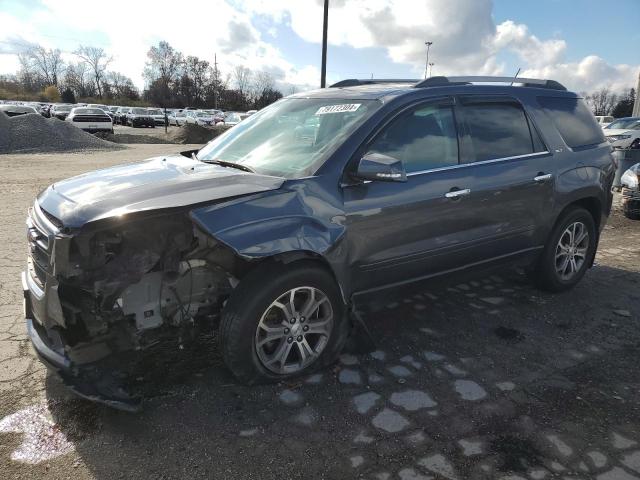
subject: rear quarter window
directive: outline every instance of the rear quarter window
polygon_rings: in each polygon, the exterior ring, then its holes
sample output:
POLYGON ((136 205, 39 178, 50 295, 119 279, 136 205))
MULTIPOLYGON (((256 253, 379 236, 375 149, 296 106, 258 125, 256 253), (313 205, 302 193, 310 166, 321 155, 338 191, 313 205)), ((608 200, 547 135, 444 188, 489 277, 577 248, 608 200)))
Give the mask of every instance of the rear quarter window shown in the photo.
POLYGON ((605 141, 604 135, 593 115, 581 99, 574 98, 552 97, 538 97, 538 102, 550 117, 566 144, 572 148, 576 148, 590 146, 599 144, 605 141))

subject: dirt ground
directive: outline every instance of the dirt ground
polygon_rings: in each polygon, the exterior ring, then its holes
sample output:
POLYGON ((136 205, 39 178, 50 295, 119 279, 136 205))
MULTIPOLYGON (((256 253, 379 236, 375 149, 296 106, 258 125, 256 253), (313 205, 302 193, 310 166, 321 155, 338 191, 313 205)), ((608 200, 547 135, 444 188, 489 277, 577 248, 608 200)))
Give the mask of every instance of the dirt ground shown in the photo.
POLYGON ((172 359, 138 380, 154 386, 141 414, 124 413, 74 398, 35 358, 25 334, 19 276, 26 260, 24 217, 37 192, 53 181, 93 169, 190 147, 174 145, 139 145, 123 151, 56 155, 0 155, 2 203, 0 241, 0 478, 148 479, 191 478, 241 479, 352 478, 417 480, 422 479, 569 479, 640 480, 640 225, 615 214, 604 231, 596 265, 573 291, 555 296, 533 289, 522 272, 512 271, 378 300, 367 307, 365 316, 378 340, 378 350, 368 354, 345 354, 335 367, 293 384, 251 387, 239 386, 221 364, 211 341, 196 356, 189 352, 172 352, 172 359))

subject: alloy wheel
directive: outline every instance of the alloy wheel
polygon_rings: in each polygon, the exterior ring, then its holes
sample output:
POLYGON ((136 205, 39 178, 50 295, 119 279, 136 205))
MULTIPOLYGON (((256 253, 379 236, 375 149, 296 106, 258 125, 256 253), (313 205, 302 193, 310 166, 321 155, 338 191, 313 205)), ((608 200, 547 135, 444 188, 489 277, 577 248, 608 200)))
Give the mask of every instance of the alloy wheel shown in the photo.
POLYGON ((259 359, 263 366, 272 372, 279 374, 292 374, 302 370, 317 360, 328 343, 334 324, 334 315, 331 303, 326 294, 317 288, 304 286, 291 289, 280 296, 270 304, 261 317, 255 333, 255 348, 259 359))
POLYGON ((561 280, 565 281, 569 281, 580 271, 586 260, 589 244, 589 235, 588 230, 585 224, 581 222, 574 222, 565 229, 560 238, 556 247, 555 256, 555 265, 556 271, 561 280))

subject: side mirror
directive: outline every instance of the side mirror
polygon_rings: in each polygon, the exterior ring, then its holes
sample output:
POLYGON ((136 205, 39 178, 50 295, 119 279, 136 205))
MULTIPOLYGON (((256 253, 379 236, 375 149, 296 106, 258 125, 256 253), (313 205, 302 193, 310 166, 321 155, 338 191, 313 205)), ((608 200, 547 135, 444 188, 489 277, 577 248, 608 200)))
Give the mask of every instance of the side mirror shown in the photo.
POLYGON ((355 176, 360 179, 365 180, 395 182, 406 182, 407 178, 405 169, 401 160, 383 154, 370 152, 366 154, 360 159, 355 176))

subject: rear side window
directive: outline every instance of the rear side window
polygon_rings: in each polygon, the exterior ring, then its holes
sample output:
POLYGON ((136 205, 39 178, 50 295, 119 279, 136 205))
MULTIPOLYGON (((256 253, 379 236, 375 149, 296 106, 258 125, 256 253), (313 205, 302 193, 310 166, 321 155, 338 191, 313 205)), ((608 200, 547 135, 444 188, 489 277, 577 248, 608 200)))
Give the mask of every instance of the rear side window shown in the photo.
POLYGON ((458 164, 458 149, 456 125, 452 106, 432 104, 420 106, 403 113, 393 120, 381 133, 369 147, 369 151, 393 157, 402 161, 407 173, 417 172, 450 166, 458 164))
POLYGON ((565 142, 569 147, 574 148, 582 147, 599 144, 605 141, 602 130, 587 107, 581 99, 556 97, 538 97, 538 101, 548 114, 565 142))
POLYGON ((518 156, 545 151, 545 147, 536 130, 530 123, 521 105, 514 101, 506 100, 498 101, 475 98, 462 98, 462 109, 466 132, 465 154, 462 159, 463 163, 469 163, 518 156))

